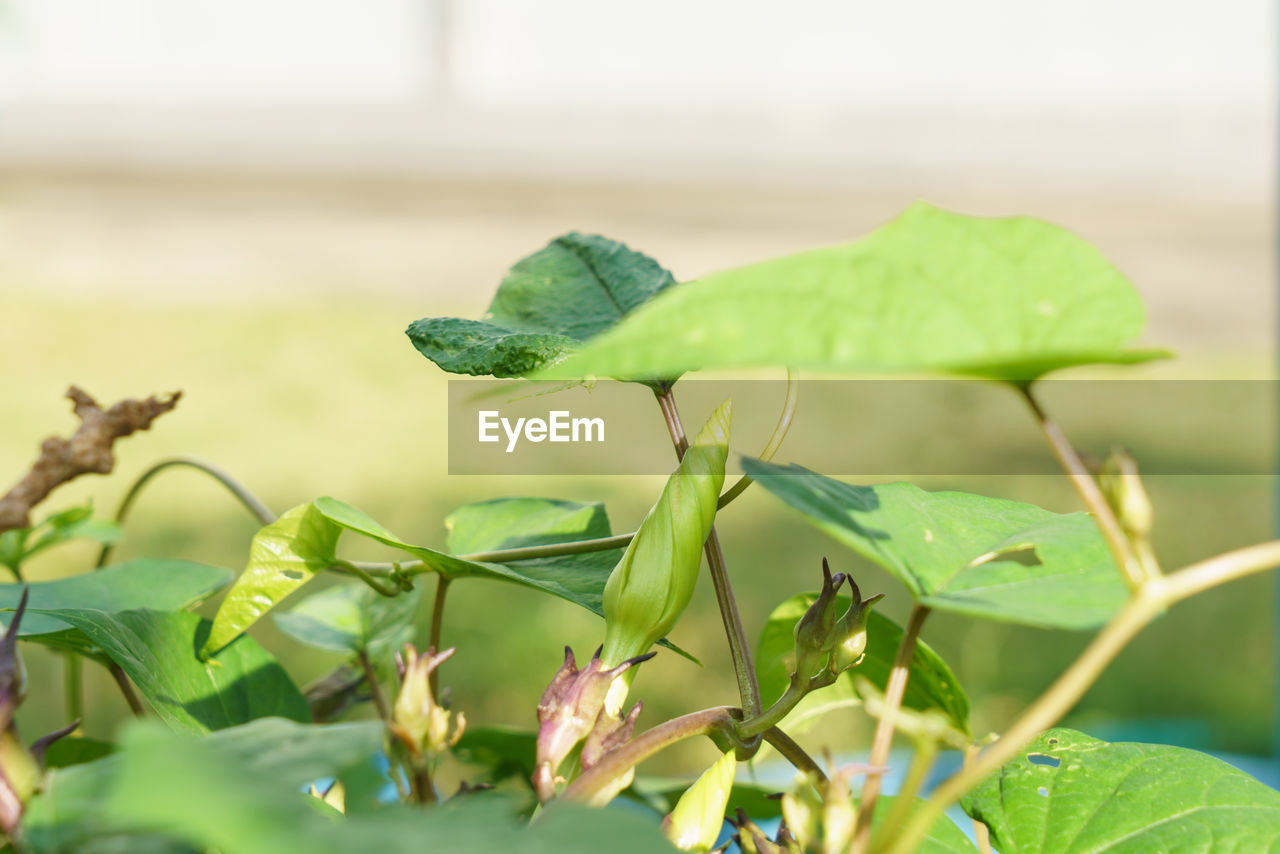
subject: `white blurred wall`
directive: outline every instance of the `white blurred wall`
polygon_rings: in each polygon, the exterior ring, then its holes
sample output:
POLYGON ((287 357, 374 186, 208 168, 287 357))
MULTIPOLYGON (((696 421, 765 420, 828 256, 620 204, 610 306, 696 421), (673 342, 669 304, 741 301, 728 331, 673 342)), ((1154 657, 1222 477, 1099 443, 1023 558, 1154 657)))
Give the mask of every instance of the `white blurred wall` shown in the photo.
POLYGON ((1276 24, 1273 3, 1261 0, 799 0, 790 3, 702 0, 0 0, 0 160, 6 163, 373 170, 516 177, 655 178, 855 185, 934 175, 977 185, 992 179, 1068 188, 1084 185, 1152 193, 1264 198, 1270 195, 1274 141, 1276 24))

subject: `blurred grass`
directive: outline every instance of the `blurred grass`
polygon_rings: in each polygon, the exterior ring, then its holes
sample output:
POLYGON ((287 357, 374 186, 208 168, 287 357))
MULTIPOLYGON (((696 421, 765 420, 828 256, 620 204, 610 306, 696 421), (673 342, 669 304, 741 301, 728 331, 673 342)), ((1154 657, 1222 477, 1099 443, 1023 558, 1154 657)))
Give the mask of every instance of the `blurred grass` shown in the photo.
MULTIPOLYGON (((606 502, 616 531, 634 528, 661 486, 660 477, 450 477, 446 469, 445 375, 415 353, 401 332, 416 316, 450 313, 449 304, 414 305, 399 299, 235 307, 154 307, 51 300, 28 294, 7 299, 0 329, 0 364, 6 365, 4 428, 0 433, 0 484, 21 477, 44 436, 72 432, 76 422, 61 392, 75 382, 104 402, 181 388, 185 396, 177 411, 119 445, 117 472, 109 478, 85 478, 59 492, 41 509, 52 512, 88 497, 109 514, 130 482, 152 462, 172 454, 197 454, 231 471, 277 512, 324 494, 354 503, 412 542, 443 545, 442 518, 460 503, 519 493, 606 502)), ((1179 607, 1142 635, 1090 693, 1072 719, 1092 727, 1133 719, 1202 720, 1205 746, 1262 754, 1270 750, 1275 686, 1273 581, 1268 576, 1240 582, 1179 607)), ((519 588, 475 580, 451 589, 444 638, 460 650, 443 672, 456 704, 474 725, 501 723, 533 727, 537 700, 568 644, 584 657, 602 640, 602 625, 592 614, 519 588)), ((835 569, 853 570, 864 593, 888 592, 884 612, 901 620, 910 603, 896 582, 812 529, 760 490, 749 490, 718 523, 749 633, 754 638, 774 604, 801 589, 815 588, 820 556, 830 555, 835 569)), ((924 636, 945 655, 973 696, 977 733, 1004 726, 1087 642, 1086 636, 1038 631, 937 615, 924 636)), ((183 557, 235 568, 242 568, 255 524, 217 485, 192 471, 162 475, 137 504, 117 557, 148 554, 183 557)), ((1158 511, 1156 546, 1167 568, 1270 536, 1270 477, 1155 477, 1149 485, 1158 511)), ((732 703, 736 696, 709 584, 703 583, 673 639, 703 659, 703 668, 666 653, 639 673, 631 695, 645 700, 645 721, 653 722, 700 704, 732 703)), ((1059 477, 928 479, 927 488, 957 488, 1031 501, 1062 511, 1077 509, 1074 497, 1059 477)), ((27 645, 32 697, 20 716, 27 733, 38 734, 62 723, 60 662, 54 656, 27 645)), ((254 632, 303 684, 337 665, 337 658, 309 651, 264 624, 254 632)), ((108 678, 95 671, 88 680, 88 732, 106 736, 126 711, 108 678)), ((31 577, 48 578, 83 571, 95 557, 91 549, 67 547, 36 562, 31 577)), ((689 770, 708 757, 700 746, 656 764, 689 770)), ((850 743, 862 728, 856 712, 835 723, 836 741, 850 743)), ((386 552, 353 548, 351 557, 380 559, 386 552)))

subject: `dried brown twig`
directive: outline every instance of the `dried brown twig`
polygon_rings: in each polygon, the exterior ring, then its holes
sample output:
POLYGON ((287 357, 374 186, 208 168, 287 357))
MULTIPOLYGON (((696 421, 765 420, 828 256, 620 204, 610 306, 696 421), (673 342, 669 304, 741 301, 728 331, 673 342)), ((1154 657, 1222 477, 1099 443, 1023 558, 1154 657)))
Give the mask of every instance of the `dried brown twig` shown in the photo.
POLYGON ((74 410, 82 423, 70 440, 51 436, 42 443, 40 456, 28 472, 0 501, 0 532, 30 526, 30 510, 49 495, 52 490, 80 475, 89 473, 106 474, 112 471, 115 460, 112 450, 113 442, 140 430, 147 430, 157 416, 174 409, 182 392, 174 392, 162 397, 154 395, 141 401, 126 398, 104 411, 90 395, 73 385, 65 395, 74 402, 74 410))

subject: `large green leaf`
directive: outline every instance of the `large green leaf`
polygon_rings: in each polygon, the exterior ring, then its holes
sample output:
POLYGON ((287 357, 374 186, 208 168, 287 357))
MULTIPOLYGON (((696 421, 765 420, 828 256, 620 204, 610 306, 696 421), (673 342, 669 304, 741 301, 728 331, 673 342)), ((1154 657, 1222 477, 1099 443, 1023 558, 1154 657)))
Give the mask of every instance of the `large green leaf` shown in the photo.
POLYGON ((225 569, 178 559, 139 558, 99 570, 50 581, 0 585, 0 610, 12 610, 17 606, 24 588, 29 590, 28 610, 19 627, 19 636, 25 639, 41 640, 43 636, 65 633, 72 628, 66 621, 35 611, 91 609, 109 612, 145 608, 162 611, 189 608, 229 584, 233 573, 225 569))
POLYGON ((413 639, 414 631, 413 621, 421 598, 421 587, 394 597, 383 596, 362 582, 350 582, 334 586, 309 596, 289 611, 275 614, 275 622, 280 629, 301 642, 321 649, 354 655, 362 651, 382 652, 399 647, 413 639))
POLYGON ((1186 749, 1162 745, 1104 742, 1072 730, 1055 729, 1045 733, 1016 758, 977 787, 961 802, 967 812, 990 827, 993 845, 1005 854, 1072 854, 1101 851, 1186 853, 1275 851, 1280 845, 1280 793, 1216 758, 1186 749))
POLYGON ((108 806, 115 825, 166 833, 232 854, 278 854, 285 851, 305 851, 309 854, 348 854, 355 851, 376 851, 386 854, 418 854, 426 849, 471 854, 514 850, 534 854, 590 854, 606 849, 617 854, 656 854, 672 850, 653 821, 626 811, 592 809, 570 804, 551 804, 533 827, 521 828, 511 819, 511 802, 505 797, 489 794, 473 795, 435 810, 391 809, 372 815, 341 816, 290 787, 257 774, 243 758, 222 750, 210 739, 193 740, 179 737, 153 726, 135 725, 126 732, 108 806))
POLYGON ((406 332, 417 349, 444 370, 454 373, 508 377, 524 376, 572 351, 578 343, 603 332, 675 282, 670 273, 650 258, 615 241, 600 236, 571 233, 558 238, 539 251, 519 261, 506 275, 484 317, 479 321, 451 318, 427 318, 413 322, 406 332))
POLYGON ((277 716, 308 722, 310 713, 305 699, 276 660, 251 637, 241 637, 204 661, 197 654, 211 629, 210 622, 192 613, 134 610, 111 613, 89 609, 44 611, 75 627, 126 673, 159 717, 175 729, 200 733, 232 726, 262 717, 277 716))
MULTIPOLYGON (((366 762, 382 747, 383 729, 381 722, 371 721, 322 726, 306 725, 278 718, 266 718, 208 734, 198 743, 243 767, 248 778, 296 791, 310 781, 327 776, 342 776, 366 762)), ((130 827, 108 809, 108 800, 123 759, 118 753, 108 759, 53 772, 47 777, 42 793, 31 802, 23 822, 24 841, 33 852, 77 852, 98 849, 105 841, 130 827)), ((129 845, 120 851, 143 850, 129 845)))
MULTIPOLYGON (((795 667, 794 625, 817 598, 817 593, 803 593, 790 597, 773 610, 760 636, 756 657, 756 669, 762 696, 767 703, 783 695, 795 667)), ((944 660, 923 641, 918 641, 911 661, 910 674, 903 700, 905 707, 921 710, 936 709, 944 713, 955 728, 968 733, 969 704, 965 693, 944 660)), ((845 696, 856 696, 852 683, 854 674, 866 677, 880 690, 884 691, 903 632, 892 620, 873 610, 868 613, 866 653, 861 665, 838 676, 837 684, 810 695, 817 701, 830 692, 843 692, 845 696)), ((836 611, 841 614, 850 606, 849 596, 839 596, 836 611)))
POLYGON ((814 525, 898 577, 919 603, 939 610, 1048 628, 1087 629, 1101 625, 1126 602, 1127 589, 1092 518, 1085 513, 1057 514, 1029 504, 957 492, 928 492, 905 482, 855 487, 794 465, 782 466, 744 458, 743 467, 761 486, 804 514, 814 525))
POLYGON ((228 644, 279 602, 334 562, 336 545, 342 531, 310 504, 293 508, 259 531, 252 541, 248 564, 224 599, 215 617, 213 628, 200 653, 206 657, 228 644))
POLYGON ((543 374, 557 378, 677 376, 687 370, 774 365, 838 372, 937 371, 1028 381, 1050 370, 1082 364, 1135 362, 1163 356, 1163 352, 1124 349, 1144 328, 1144 308, 1130 283, 1091 245, 1057 226, 1031 218, 986 219, 962 215, 919 203, 873 233, 852 243, 779 258, 712 275, 675 288, 543 374))

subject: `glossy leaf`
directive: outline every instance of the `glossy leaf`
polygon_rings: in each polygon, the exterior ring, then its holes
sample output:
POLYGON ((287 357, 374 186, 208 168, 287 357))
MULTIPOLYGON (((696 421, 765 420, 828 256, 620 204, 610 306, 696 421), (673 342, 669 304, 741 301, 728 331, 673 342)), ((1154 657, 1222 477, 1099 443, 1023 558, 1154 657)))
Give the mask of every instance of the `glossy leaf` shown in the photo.
MULTIPOLYGON (((10 611, 16 607, 25 586, 29 591, 28 611, 19 627, 19 637, 41 641, 43 636, 66 632, 72 628, 66 621, 35 611, 93 609, 109 612, 146 608, 161 611, 179 610, 194 606, 230 583, 233 573, 225 569, 178 559, 139 558, 127 562, 65 578, 48 581, 0 585, 0 610, 10 611)), ((0 622, 7 624, 9 615, 0 615, 0 622)))
POLYGON ((417 349, 444 370, 454 373, 508 377, 524 376, 572 351, 578 343, 605 331, 674 282, 672 275, 650 258, 615 241, 600 236, 571 233, 558 238, 539 251, 519 261, 504 278, 485 316, 479 321, 450 318, 428 318, 414 322, 406 332, 417 349))
POLYGON ((112 613, 85 609, 46 611, 76 628, 123 670, 161 719, 177 730, 198 733, 224 728, 264 717, 279 716, 299 721, 309 721, 309 710, 306 701, 280 665, 252 637, 241 637, 205 661, 196 656, 211 629, 210 622, 192 613, 135 610, 112 613))
POLYGON ((805 515, 814 525, 899 578, 920 605, 995 620, 1052 628, 1087 629, 1104 624, 1126 601, 1127 589, 1092 518, 1085 513, 1057 514, 1028 504, 958 492, 928 492, 905 482, 859 487, 828 478, 798 466, 782 466, 746 459, 742 466, 762 487, 805 515))
MULTIPOLYGON (((762 697, 767 704, 780 697, 785 691, 795 664, 793 631, 796 623, 817 597, 817 593, 804 593, 790 597, 773 610, 761 634, 756 653, 756 668, 762 697)), ((948 666, 928 644, 918 640, 912 659, 909 678, 903 699, 903 706, 919 710, 938 709, 959 731, 968 732, 969 703, 966 695, 948 666)), ((819 701, 833 693, 848 697, 857 697, 852 682, 855 675, 867 678, 883 692, 904 631, 898 625, 875 610, 868 611, 866 652, 862 664, 839 675, 836 684, 806 697, 819 701)), ((838 596, 836 611, 842 614, 850 605, 849 596, 838 596)))
POLYGON ((340 584, 309 596, 288 612, 274 614, 277 627, 300 642, 325 650, 354 655, 361 651, 385 651, 398 648, 412 640, 415 630, 413 621, 421 599, 421 586, 394 597, 383 596, 361 581, 340 584))
POLYGON ((1125 349, 1144 327, 1144 310, 1132 285, 1091 245, 1060 227, 1028 217, 993 219, 973 217, 918 203, 884 226, 854 242, 770 260, 709 276, 677 287, 543 374, 552 378, 674 376, 689 370, 775 365, 824 371, 865 372, 936 371, 1011 380, 1030 380, 1052 370, 1079 364, 1137 362, 1168 355, 1161 351, 1125 349))
POLYGON ((1055 729, 1044 734, 1017 757, 977 787, 961 802, 967 812, 985 823, 991 829, 993 845, 1005 854, 1078 854, 1097 851, 1169 852, 1270 851, 1280 845, 1280 793, 1220 760, 1195 751, 1163 745, 1104 742, 1073 730, 1055 729))
POLYGON ((279 602, 334 562, 336 545, 341 531, 312 505, 308 504, 293 508, 259 531, 252 541, 248 564, 222 602, 201 655, 206 657, 228 644, 279 602))

